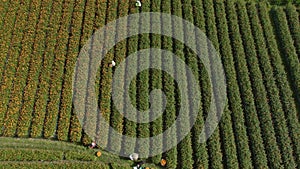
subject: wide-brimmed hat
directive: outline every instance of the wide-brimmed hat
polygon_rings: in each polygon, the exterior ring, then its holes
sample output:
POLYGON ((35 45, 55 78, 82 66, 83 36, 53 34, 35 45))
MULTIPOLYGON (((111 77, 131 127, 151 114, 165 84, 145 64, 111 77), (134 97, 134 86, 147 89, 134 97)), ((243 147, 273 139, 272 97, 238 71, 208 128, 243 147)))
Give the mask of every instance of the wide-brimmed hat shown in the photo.
POLYGON ((136 153, 132 153, 129 157, 130 159, 135 161, 138 160, 138 156, 140 156, 136 153))

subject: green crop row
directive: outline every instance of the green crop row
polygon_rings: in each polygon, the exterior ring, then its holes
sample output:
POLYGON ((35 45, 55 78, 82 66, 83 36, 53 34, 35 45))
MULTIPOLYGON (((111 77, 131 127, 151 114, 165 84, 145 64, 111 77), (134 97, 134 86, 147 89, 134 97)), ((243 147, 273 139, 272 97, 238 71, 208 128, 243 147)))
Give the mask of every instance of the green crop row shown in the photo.
MULTIPOLYGON (((136 73, 137 64, 137 60, 135 60, 131 62, 131 66, 126 66, 125 68, 125 76, 124 85, 128 85, 127 83, 131 84, 130 85, 129 92, 124 92, 124 103, 126 103, 132 104, 134 107, 136 104, 136 79, 131 80, 130 82, 129 76, 126 72, 129 72, 136 73), (129 95, 131 97, 129 97, 125 95, 129 95), (133 71, 131 70, 129 69, 133 69, 133 71), (128 100, 126 99, 130 99, 130 101, 128 100)), ((125 135, 132 137, 136 137, 136 129, 137 125, 135 121, 131 121, 126 119, 124 121, 124 127, 123 131, 125 135)), ((138 36, 134 36, 127 39, 127 55, 137 51, 138 45, 138 36)), ((126 140, 122 141, 123 145, 122 144, 123 149, 122 151, 126 154, 131 154, 129 153, 134 152, 135 144, 136 143, 129 142, 126 140)), ((126 115, 131 112, 129 110, 128 106, 125 104, 124 107, 124 115, 126 115)), ((132 20, 131 19, 129 24, 133 24, 135 23, 130 23, 135 21, 132 20)), ((126 61, 126 65, 128 64, 128 61, 126 61)))
MULTIPOLYGON (((162 90, 162 72, 161 70, 157 70, 151 69, 150 72, 150 79, 149 83, 150 87, 150 91, 155 90, 155 89, 162 90)), ((150 136, 153 137, 158 135, 162 133, 163 131, 163 120, 162 116, 161 116, 157 118, 157 119, 150 123, 150 136)), ((151 43, 151 48, 156 48, 161 49, 161 36, 156 34, 152 34, 150 35, 151 43)), ((153 152, 162 151, 163 145, 163 141, 161 136, 159 142, 150 142, 150 153, 153 152)), ((160 7, 161 5, 159 0, 152 0, 151 3, 151 11, 156 12, 160 11, 160 7)), ((154 66, 155 65, 161 67, 162 65, 162 60, 160 59, 155 59, 153 58, 153 54, 150 53, 150 66, 154 66)), ((151 158, 152 162, 156 164, 157 164, 161 161, 162 156, 163 155, 159 154, 151 158)), ((159 98, 150 98, 150 102, 154 102, 155 100, 159 103, 163 103, 163 98, 161 97, 157 97, 159 98)), ((163 105, 164 104, 157 104, 156 106, 158 110, 162 109, 163 105)), ((157 22, 156 18, 150 18, 152 22, 156 21, 157 22)), ((153 113, 151 111, 150 113, 150 117, 151 119, 153 113)), ((157 32, 161 32, 161 29, 157 30, 155 31, 157 32)), ((149 29, 154 29, 154 26, 149 29)), ((158 55, 161 56, 161 53, 158 55)))
POLYGON ((280 44, 281 42, 280 49, 282 53, 285 57, 283 59, 286 66, 289 71, 290 79, 293 83, 291 85, 297 99, 300 94, 300 63, 298 58, 297 55, 296 47, 294 46, 294 42, 290 31, 289 30, 287 18, 282 8, 273 8, 271 12, 271 13, 276 24, 274 25, 280 44))
POLYGON ((299 14, 296 7, 290 4, 288 5, 287 6, 285 12, 286 12, 287 18, 289 25, 290 30, 294 41, 294 45, 296 49, 298 55, 298 59, 300 59, 300 27, 299 18, 299 14))
MULTIPOLYGON (((283 67, 283 62, 280 57, 280 53, 278 49, 275 37, 273 31, 266 4, 264 3, 259 3, 258 10, 260 15, 260 19, 264 33, 265 38, 271 64, 272 64, 274 75, 279 92, 281 103, 282 104, 288 126, 288 128, 292 142, 294 146, 294 152, 299 152, 299 143, 295 140, 299 139, 299 132, 297 129, 299 125, 297 115, 296 106, 292 96, 292 91, 290 88, 284 66, 283 67)), ((298 160, 299 162, 299 158, 295 158, 298 160)), ((285 164, 288 165, 290 164, 285 164)))
POLYGON ((49 163, 45 162, 35 162, 29 163, 31 162, 26 163, 22 162, 18 163, 14 162, 8 162, 0 163, 0 165, 4 168, 10 169, 19 168, 29 169, 34 168, 38 169, 49 168, 54 168, 52 169, 61 168, 75 169, 88 168, 93 168, 106 169, 110 169, 110 166, 106 164, 98 162, 87 162, 89 163, 81 162, 68 161, 66 162, 53 162, 49 163))
POLYGON ((260 124, 257 113, 254 101, 254 97, 253 92, 251 89, 250 77, 255 77, 249 71, 248 66, 246 60, 246 56, 247 58, 251 57, 253 51, 249 51, 250 45, 249 41, 250 41, 251 34, 244 29, 246 29, 245 25, 249 25, 249 21, 245 20, 242 16, 241 10, 239 10, 241 4, 237 3, 237 11, 233 8, 236 15, 232 18, 233 23, 231 23, 237 27, 235 31, 240 32, 232 35, 232 41, 235 42, 235 53, 234 51, 235 56, 236 68, 238 75, 238 80, 240 87, 241 94, 244 107, 244 112, 246 119, 246 124, 248 128, 247 132, 248 132, 250 144, 250 149, 252 153, 254 166, 259 168, 263 167, 267 167, 267 159, 263 143, 261 130, 260 128, 260 124))
MULTIPOLYGON (((146 54, 148 55, 145 55, 146 59, 142 59, 140 58, 144 56, 138 56, 138 60, 137 61, 138 65, 137 67, 137 71, 140 72, 137 77, 137 93, 136 97, 137 105, 137 109, 140 111, 146 111, 150 108, 149 99, 149 70, 144 70, 142 71, 144 64, 147 68, 150 64, 150 54, 146 54)), ((149 123, 141 123, 137 124, 137 137, 140 138, 149 138, 150 134, 150 127, 149 123)), ((150 48, 150 38, 149 34, 140 34, 139 37, 138 46, 138 50, 141 50, 150 48)), ((142 154, 148 155, 150 150, 150 144, 151 143, 146 140, 143 142, 139 142, 136 146, 139 150, 139 151, 144 153, 142 154)), ((143 4, 141 8, 140 7, 140 12, 150 12, 150 2, 149 0, 147 1, 143 1, 143 4)), ((151 23, 144 20, 144 18, 140 18, 139 23, 141 25, 149 25, 146 30, 144 27, 144 30, 150 31, 150 27, 151 23)), ((147 114, 143 114, 148 120, 150 116, 151 115, 147 114)), ((140 118, 140 114, 138 114, 137 116, 138 120, 140 118)), ((153 106, 157 106, 155 105, 150 105, 153 106)))
POLYGON ((49 24, 47 29, 48 33, 46 35, 46 43, 43 55, 43 62, 41 70, 41 73, 39 77, 39 82, 36 99, 34 105, 33 116, 31 126, 31 131, 30 133, 31 137, 38 137, 42 136, 44 120, 46 112, 46 106, 48 98, 49 89, 49 85, 51 73, 52 66, 54 59, 54 53, 57 36, 57 34, 59 27, 59 23, 61 15, 62 7, 62 1, 54 1, 52 5, 53 10, 50 19, 49 24))
MULTIPOLYGON (((189 105, 190 109, 186 111, 189 112, 189 120, 187 117, 187 121, 182 124, 191 125, 190 120, 195 122, 194 126, 195 132, 200 132, 195 134, 192 130, 189 135, 184 139, 182 143, 184 148, 184 144, 188 145, 187 150, 181 153, 181 157, 186 156, 185 159, 186 165, 180 165, 186 167, 200 167, 203 159, 205 158, 206 150, 202 147, 206 145, 199 145, 199 140, 202 127, 203 127, 202 114, 203 114, 201 104, 198 110, 198 114, 196 117, 193 109, 197 101, 190 97, 193 96, 193 88, 201 86, 192 86, 191 80, 193 79, 198 81, 199 76, 198 67, 198 63, 199 59, 196 54, 198 53, 193 53, 189 47, 184 47, 185 56, 181 56, 181 59, 185 59, 186 62, 189 67, 192 70, 194 77, 187 76, 188 94, 189 105), (193 157, 196 153, 198 156, 193 157), (202 125, 198 125, 201 124, 202 122, 202 125)), ((193 8, 191 0, 182 0, 183 9, 182 14, 184 19, 194 24, 193 8)), ((192 39, 195 34, 185 33, 187 28, 183 24, 184 40, 186 43, 192 39)), ((196 46, 197 42, 192 40, 192 46, 196 46)), ((199 94, 201 95, 201 91, 199 94)))
MULTIPOLYGON (((74 10, 72 16, 71 23, 70 38, 68 44, 68 49, 66 57, 65 69, 64 74, 62 88, 60 108, 59 117, 58 121, 57 134, 58 140, 62 140, 66 141, 68 140, 68 136, 70 123, 72 100, 72 85, 74 66, 77 59, 76 59, 79 52, 79 45, 81 33, 82 25, 83 9, 84 9, 85 1, 81 0, 76 0, 75 3, 74 10)), ((75 129, 78 133, 79 128, 75 129)))
MULTIPOLYGON (((200 135, 202 131, 202 129, 204 125, 204 112, 202 106, 202 100, 201 102, 197 119, 196 119, 192 132, 193 151, 194 165, 195 168, 208 168, 208 154, 206 146, 206 142, 204 143, 199 143, 200 135)), ((200 89, 204 89, 199 91, 201 92, 201 98, 203 93, 202 91, 206 90, 208 88, 205 88, 207 83, 201 83, 205 81, 206 73, 204 67, 200 64, 201 60, 193 58, 188 58, 187 62, 192 68, 193 69, 197 67, 196 71, 195 71, 194 75, 199 78, 200 89)), ((202 1, 198 0, 193 0, 192 3, 194 7, 193 10, 194 21, 193 22, 201 31, 205 32, 205 19, 203 11, 203 6, 202 1)), ((199 52, 200 57, 205 56, 207 52, 207 49, 203 49, 197 44, 201 43, 197 41, 196 43, 196 47, 199 52)))
MULTIPOLYGON (((128 85, 129 82, 130 86, 129 90, 127 90, 127 94, 125 91, 123 96, 124 98, 124 102, 122 103, 127 103, 132 104, 135 108, 136 106, 136 78, 131 81, 127 72, 132 72, 132 74, 136 74, 137 69, 137 60, 135 60, 129 64, 133 66, 125 66, 124 82, 124 86, 128 85), (130 98, 130 100, 126 99, 130 98), (129 95, 130 97, 127 96, 129 95)), ((135 121, 127 120, 129 119, 124 118, 123 127, 123 134, 130 137, 136 137, 136 131, 137 125, 135 121)), ((127 44, 126 56, 128 56, 138 50, 138 36, 134 36, 127 38, 126 42, 127 44)), ((123 151, 125 155, 128 155, 135 151, 135 142, 130 142, 127 140, 122 140, 122 153, 123 151)), ((131 7, 132 5, 129 4, 129 9, 128 14, 135 13, 139 9, 131 7)), ((134 24, 139 22, 140 21, 131 19, 126 22, 130 25, 134 25, 134 24)), ((126 104, 124 106, 124 115, 131 113, 128 108, 126 104)), ((126 33, 130 33, 130 29, 128 29, 126 33)), ((129 65, 128 61, 126 61, 126 65, 129 65)))
MULTIPOLYGON (((115 52, 114 52, 114 48, 110 49, 105 49, 110 51, 106 54, 104 59, 102 60, 101 67, 100 95, 101 97, 99 101, 100 101, 100 110, 102 115, 108 124, 109 122, 110 124, 111 108, 111 96, 112 88, 111 90, 112 84, 112 68, 109 67, 109 63, 114 59, 115 52)), ((118 4, 117 0, 111 0, 107 2, 106 24, 116 19, 117 15, 117 8, 118 4)), ((105 147, 107 146, 109 139, 109 128, 102 128, 99 132, 101 133, 96 136, 101 136, 103 141, 104 141, 102 146, 105 147)), ((116 27, 111 27, 110 30, 107 30, 105 36, 106 39, 113 38, 115 38, 116 34, 116 27)))
MULTIPOLYGON (((164 130, 168 129, 174 122, 176 118, 175 95, 174 96, 175 90, 175 83, 173 79, 172 78, 174 77, 167 76, 166 71, 163 76, 163 88, 165 92, 167 101, 165 113, 166 114, 162 117, 165 119, 164 124, 164 130)), ((163 156, 167 161, 167 167, 170 168, 174 168, 178 165, 177 156, 178 152, 176 146, 165 153, 163 156)), ((163 36, 162 41, 162 48, 166 50, 172 51, 173 50, 172 39, 163 36)), ((171 1, 162 1, 161 6, 162 12, 169 13, 171 12, 171 1)), ((164 31, 168 31, 172 30, 172 25, 171 20, 166 20, 164 19, 160 21, 165 24, 162 25, 162 32, 164 31)), ((165 132, 164 139, 163 137, 164 142, 164 146, 177 142, 177 140, 173 138, 170 138, 168 132, 165 132)), ((168 64, 166 60, 162 57, 162 67, 171 66, 173 62, 168 64)), ((175 71, 174 69, 170 67, 170 69, 173 70, 173 74, 175 71)), ((166 53, 162 52, 162 56, 166 53)), ((173 132, 175 132, 176 133, 177 132, 173 130, 173 132)))
MULTIPOLYGON (((83 22, 82 24, 82 28, 81 32, 78 32, 80 36, 80 41, 79 39, 80 44, 80 48, 78 49, 81 49, 88 39, 92 37, 93 31, 94 26, 99 24, 96 19, 95 16, 97 15, 96 6, 96 0, 87 0, 85 1, 84 1, 81 7, 77 9, 75 9, 73 10, 79 15, 83 22), (95 23, 97 22, 97 24, 95 23)), ((74 7, 76 8, 76 6, 74 7)))
POLYGON ((43 56, 43 51, 45 47, 46 31, 43 29, 48 25, 49 19, 49 15, 51 11, 52 3, 47 1, 47 3, 42 1, 41 6, 41 10, 39 15, 39 19, 37 24, 36 27, 35 37, 32 49, 31 59, 30 61, 29 70, 27 78, 26 85, 24 89, 23 98, 23 103, 20 112, 20 117, 22 120, 22 122, 19 122, 17 126, 17 136, 22 137, 30 135, 29 130, 31 125, 32 119, 31 121, 33 108, 37 87, 39 82, 38 77, 40 73, 43 56))
MULTIPOLYGON (((162 72, 163 71, 151 69, 153 70, 150 70, 150 91, 155 90, 155 89, 162 90, 162 72)), ((150 135, 151 137, 156 136, 162 133, 163 129, 163 120, 162 116, 161 116, 157 118, 157 119, 150 123, 150 135)), ((161 139, 157 142, 150 142, 150 152, 162 151, 163 145, 162 137, 159 138, 161 139)), ((160 48, 161 46, 161 36, 152 34, 150 38, 151 38, 151 47, 153 48, 155 47, 160 48)), ((163 106, 163 99, 162 97, 158 97, 156 98, 150 98, 150 102, 154 102, 155 99, 157 103, 162 103, 160 104, 155 105, 159 111, 160 110, 161 110, 163 106)), ((150 65, 153 66, 155 65, 161 67, 162 65, 162 60, 160 59, 154 59, 150 53, 150 65)), ((158 163, 159 163, 163 155, 159 154, 151 158, 152 162, 157 164, 158 163)), ((155 114, 151 112, 150 111, 150 116, 152 119, 152 114, 155 114)), ((161 56, 161 53, 158 55, 161 56)))
MULTIPOLYGON (((166 107, 163 118, 164 120, 163 130, 167 130, 174 122, 176 119, 175 94, 174 96, 175 88, 175 84, 173 79, 164 72, 163 77, 163 89, 165 93, 167 102, 166 107)), ((167 162, 167 168, 176 168, 177 164, 177 148, 175 147, 167 151, 164 155, 163 153, 163 158, 165 158, 167 162)), ((162 44, 162 49, 169 50, 167 51, 171 51, 173 50, 172 39, 171 39, 167 37, 163 36, 161 40, 162 44)), ((168 0, 166 1, 162 1, 161 4, 161 12, 167 13, 171 13, 171 2, 172 1, 168 0)), ((163 146, 165 146, 169 144, 175 143, 178 141, 175 139, 170 137, 168 132, 165 132, 163 137, 163 146)), ((163 31, 168 31, 172 30, 172 25, 171 20, 167 20, 163 18, 161 21, 163 23, 161 28, 163 34, 163 31)), ((166 61, 164 57, 162 57, 162 67, 173 65, 172 63, 166 63, 166 61)), ((173 74, 174 73, 174 69, 170 67, 169 69, 173 70, 173 74)), ((162 52, 162 56, 166 53, 162 52)), ((175 131, 171 131, 175 133, 177 132, 175 131)))
MULTIPOLYGON (((267 93, 267 97, 269 98, 270 111, 272 112, 271 116, 273 120, 274 127, 275 133, 276 138, 273 138, 275 142, 277 137, 277 142, 281 151, 281 153, 277 151, 275 152, 276 148, 266 145, 266 150, 269 151, 269 155, 268 159, 273 160, 273 162, 268 163, 274 167, 279 168, 282 164, 276 162, 280 161, 280 155, 284 165, 287 169, 288 168, 295 164, 292 155, 292 150, 290 146, 289 146, 291 142, 289 137, 284 114, 280 100, 278 88, 277 88, 272 68, 268 56, 268 52, 264 38, 262 26, 257 15, 257 11, 256 7, 254 3, 251 3, 247 6, 249 18, 251 22, 252 30, 254 39, 256 44, 257 52, 257 56, 261 66, 260 67, 262 72, 263 78, 267 93), (276 155, 277 159, 275 159, 276 155)), ((267 133, 271 130, 264 132, 268 138, 267 133)))
POLYGON ((229 100, 229 110, 233 113, 231 114, 235 138, 235 142, 237 150, 237 156, 239 163, 240 168, 253 168, 251 161, 251 155, 248 137, 247 134, 247 129, 245 125, 245 118, 243 114, 242 102, 237 79, 237 73, 235 69, 234 54, 237 51, 234 51, 234 43, 235 42, 231 41, 232 35, 236 33, 236 26, 230 18, 236 17, 231 3, 227 2, 225 4, 225 14, 223 15, 224 19, 222 21, 217 21, 218 34, 219 38, 220 46, 220 52, 226 76, 227 90, 227 96, 229 100))
MULTIPOLYGON (((232 116, 233 111, 230 111, 228 106, 226 106, 223 113, 222 119, 220 122, 220 131, 221 129, 220 136, 222 141, 223 157, 223 163, 226 168, 237 168, 238 166, 237 147, 235 143, 234 133, 233 130, 236 129, 232 126, 233 122, 233 114, 232 116)), ((228 57, 232 57, 232 54, 231 50, 226 17, 226 13, 224 4, 224 0, 216 0, 215 3, 215 11, 216 21, 218 36, 220 54, 222 59, 227 56, 228 57)), ((229 72, 234 70, 228 65, 232 64, 232 58, 230 59, 224 59, 223 63, 224 65, 224 72, 227 76, 227 83, 233 83, 235 73, 229 72)), ((228 86, 227 92, 230 90, 228 86)), ((247 144, 243 147, 247 148, 247 144)))
MULTIPOLYGON (((80 47, 81 47, 86 43, 87 39, 88 38, 92 38, 87 35, 91 33, 89 29, 88 28, 93 24, 93 32, 101 26, 105 24, 105 18, 106 12, 102 11, 106 11, 107 3, 102 1, 95 1, 95 14, 94 19, 88 18, 90 17, 94 18, 90 14, 89 15, 87 10, 84 16, 86 15, 88 16, 84 17, 85 21, 83 22, 88 24, 84 26, 83 31, 84 32, 81 38, 80 43, 80 47), (92 22, 93 19, 93 23, 92 22)), ((87 124, 88 124, 86 120, 90 120, 92 119, 87 119, 85 118, 90 117, 89 115, 90 111, 85 110, 90 107, 85 107, 83 110, 79 110, 85 113, 84 116, 85 119, 82 125, 83 128, 87 128, 87 124)), ((83 131, 82 132, 81 141, 85 144, 90 144, 91 138, 89 138, 87 134, 83 131)), ((85 61, 85 68, 89 70, 91 69, 89 67, 93 61, 93 53, 92 53, 88 56, 89 61, 85 61)), ((99 88, 98 90, 100 74, 101 73, 97 74, 97 78, 96 85, 97 85, 96 90, 96 94, 99 94, 99 88)), ((86 97, 79 97, 81 98, 76 98, 81 100, 81 102, 86 102, 86 97)), ((93 2, 86 1, 88 6, 92 6, 93 2)), ((85 77, 83 77, 84 79, 83 80, 85 81, 89 81, 89 79, 85 77)), ((87 7, 86 5, 86 9, 93 8, 91 7, 87 7)), ((80 75, 81 72, 78 72, 78 78, 80 75)), ((92 39, 92 43, 94 43, 94 39, 92 39)), ((87 83, 80 83, 82 85, 87 83)), ((71 127, 71 133, 73 129, 71 127)), ((80 82, 82 80, 77 80, 80 82)), ((78 92, 82 92, 80 91, 75 91, 78 92)), ((88 91, 91 92, 95 92, 93 91, 88 91)), ((85 105, 88 106, 89 104, 85 105)))
MULTIPOLYGON (((124 82, 126 86, 128 82, 130 85, 129 92, 125 93, 124 94, 124 103, 126 103, 133 104, 131 105, 136 106, 136 78, 131 81, 127 72, 132 72, 132 74, 136 74, 137 69, 137 60, 133 60, 130 64, 133 66, 126 66, 125 68, 125 78, 124 82), (129 97, 125 95, 129 95, 131 97, 129 97), (129 100, 126 99, 131 99, 129 100)), ((136 137, 136 126, 137 128, 136 120, 132 121, 125 119, 124 122, 124 127, 123 131, 125 135, 132 137, 136 137)), ((132 37, 128 38, 127 45, 127 56, 138 50, 138 39, 137 35, 132 37)), ((129 142, 126 140, 122 141, 123 145, 123 151, 125 154, 129 154, 135 150, 135 143, 129 142)), ((125 104, 124 107, 124 115, 126 115, 129 113, 131 113, 129 110, 128 106, 125 104)), ((135 21, 131 20, 130 19, 129 24, 133 24, 135 23, 131 23, 135 21)), ((128 61, 126 61, 126 65, 128 64, 128 61)), ((132 112, 133 113, 135 113, 136 112, 132 112)))
POLYGON ((65 160, 71 160, 86 161, 95 161, 97 158, 94 154, 81 152, 71 151, 69 151, 65 153, 64 156, 65 160))
POLYGON ((63 157, 63 152, 57 151, 45 150, 41 150, 29 149, 31 150, 25 149, 1 149, 0 160, 1 161, 39 161, 43 160, 44 161, 48 161, 61 160, 63 157))
MULTIPOLYGON (((174 66, 175 76, 177 79, 181 79, 181 86, 178 86, 178 88, 175 88, 176 102, 176 114, 181 114, 181 119, 175 119, 179 122, 177 126, 177 137, 182 138, 181 142, 177 145, 178 155, 177 159, 179 168, 192 168, 194 163, 192 155, 193 149, 192 151, 191 134, 189 133, 184 137, 186 130, 190 125, 190 114, 189 107, 192 105, 189 105, 189 93, 185 93, 181 90, 187 89, 192 91, 191 86, 188 85, 185 67, 178 65, 177 66, 178 62, 174 62, 174 66), (178 94, 182 92, 182 95, 178 94)), ((173 40, 173 52, 177 58, 185 62, 186 57, 190 57, 186 52, 186 56, 184 52, 185 47, 183 42, 173 40)), ((183 5, 186 3, 180 1, 178 2, 172 1, 172 10, 173 8, 172 14, 181 17, 183 17, 190 14, 185 13, 188 9, 187 5, 183 5)), ((182 22, 173 22, 173 35, 179 37, 179 39, 188 40, 184 38, 191 35, 184 35, 184 26, 182 22)))
MULTIPOLYGON (((111 127, 112 127, 119 133, 123 133, 124 126, 123 123, 123 117, 121 113, 123 113, 124 108, 124 104, 121 104, 121 110, 119 111, 116 110, 115 106, 112 105, 111 123, 111 127)), ((114 59, 117 64, 118 64, 124 61, 126 57, 126 44, 127 44, 126 40, 122 40, 122 41, 118 43, 115 47, 115 55, 114 59)), ((122 139, 118 137, 115 136, 117 135, 110 135, 110 138, 111 142, 114 142, 109 148, 117 153, 121 151, 122 139)), ((123 0, 120 2, 119 0, 118 8, 118 12, 117 17, 124 17, 128 12, 128 2, 127 0, 123 0)), ((117 78, 119 79, 118 80, 112 82, 119 87, 119 90, 124 91, 125 67, 122 71, 122 76, 117 78)), ((120 25, 122 24, 118 23, 118 27, 122 29, 116 29, 117 34, 116 37, 122 36, 126 35, 127 31, 127 29, 123 30, 127 27, 126 23, 125 25, 120 25)), ((124 98, 124 93, 123 93, 118 97, 123 98, 124 98)))
POLYGON ((4 71, 3 74, 2 84, 0 88, 1 97, 0 98, 2 102, 1 107, 0 109, 1 113, 6 113, 6 117, 4 119, 4 130, 2 131, 4 136, 14 136, 15 134, 16 124, 18 120, 18 115, 17 110, 14 110, 7 112, 10 106, 15 109, 12 105, 7 105, 11 102, 12 103, 17 102, 16 98, 11 98, 11 93, 12 87, 14 84, 14 78, 16 74, 17 70, 17 68, 19 65, 19 59, 21 62, 22 58, 20 58, 20 53, 22 49, 22 41, 27 23, 26 22, 28 18, 28 14, 30 7, 30 2, 28 1, 21 5, 18 11, 18 17, 16 18, 14 30, 11 41, 14 42, 10 44, 10 49, 7 54, 7 63, 4 71))
MULTIPOLYGON (((214 47, 217 53, 218 51, 219 53, 219 45, 218 41, 216 24, 215 17, 214 4, 212 0, 207 0, 209 1, 203 1, 203 5, 205 13, 206 33, 207 38, 211 41, 211 44, 207 43, 203 43, 207 45, 207 55, 203 57, 208 57, 209 65, 205 65, 210 68, 211 72, 206 72, 211 75, 210 76, 211 78, 211 82, 216 82, 217 75, 215 71, 216 68, 212 66, 215 61, 212 58, 211 48, 214 47)), ((210 168, 221 168, 223 167, 222 158, 222 152, 220 142, 220 135, 219 126, 217 126, 214 131, 214 132, 211 136, 207 141, 210 165, 210 168)), ((208 101, 208 106, 205 112, 209 112, 210 111, 209 107, 212 103, 212 99, 214 99, 214 102, 217 102, 218 97, 215 92, 217 88, 216 83, 212 83, 209 92, 213 89, 215 90, 213 94, 208 101)), ((217 112, 217 109, 212 110, 217 112)), ((217 113, 216 116, 218 116, 217 113)))
POLYGON ((252 85, 252 89, 253 95, 255 99, 254 101, 256 106, 257 115, 259 120, 264 143, 265 145, 266 153, 269 163, 268 163, 270 167, 280 167, 281 163, 281 159, 279 149, 276 143, 276 139, 270 111, 270 107, 268 105, 266 90, 264 86, 263 81, 262 75, 259 67, 254 40, 251 30, 249 19, 247 15, 247 11, 244 3, 237 3, 238 14, 240 22, 241 33, 243 38, 245 52, 249 70, 250 78, 252 85))

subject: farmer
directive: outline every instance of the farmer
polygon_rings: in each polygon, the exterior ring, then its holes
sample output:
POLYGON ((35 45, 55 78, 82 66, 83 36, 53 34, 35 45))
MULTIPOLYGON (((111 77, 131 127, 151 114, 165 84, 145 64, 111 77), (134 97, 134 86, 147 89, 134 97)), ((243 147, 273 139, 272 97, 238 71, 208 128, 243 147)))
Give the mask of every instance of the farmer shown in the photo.
POLYGON ((109 67, 114 67, 116 64, 114 60, 112 60, 112 61, 109 65, 109 67))
POLYGON ((137 0, 135 5, 138 7, 141 7, 141 4, 140 0, 137 0))
POLYGON ((146 162, 142 161, 138 163, 137 166, 133 167, 133 169, 144 169, 144 167, 142 165, 146 162))
POLYGON ((132 161, 137 161, 138 160, 138 156, 140 156, 136 153, 132 153, 129 157, 132 161))
POLYGON ((93 141, 89 147, 89 148, 93 149, 96 148, 97 144, 93 141))
POLYGON ((137 166, 138 169, 142 169, 145 168, 141 166, 146 162, 144 161, 142 161, 138 163, 137 166))

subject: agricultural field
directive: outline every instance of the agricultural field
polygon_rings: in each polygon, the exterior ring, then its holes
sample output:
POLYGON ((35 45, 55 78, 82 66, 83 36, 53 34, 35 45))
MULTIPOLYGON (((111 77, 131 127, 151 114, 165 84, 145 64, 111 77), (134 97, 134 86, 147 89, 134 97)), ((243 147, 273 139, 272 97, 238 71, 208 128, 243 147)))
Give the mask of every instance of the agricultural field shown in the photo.
MULTIPOLYGON (((118 82, 119 86, 123 87, 130 83, 129 96, 120 96, 125 101, 129 98, 133 106, 138 110, 147 110, 154 98, 158 103, 163 103, 163 97, 151 98, 149 94, 151 90, 160 89, 165 93, 167 104, 154 105, 160 108, 166 106, 165 110, 160 117, 149 123, 139 123, 126 119, 122 113, 118 111, 112 99, 112 88, 113 76, 119 63, 125 60, 127 56, 144 49, 153 48, 163 49, 172 52, 188 65, 199 84, 201 105, 197 116, 194 125, 189 133, 178 145, 167 151, 147 159, 150 168, 163 168, 158 165, 163 158, 167 161, 166 168, 174 169, 231 168, 300 168, 300 12, 300 8, 292 4, 277 6, 264 2, 250 2, 226 0, 141 0, 143 6, 135 7, 135 1, 123 0, 0 0, 0 168, 132 168, 132 162, 104 151, 102 157, 96 158, 95 151, 85 148, 93 140, 83 129, 87 124, 81 122, 74 110, 73 85, 73 74, 79 53, 94 32, 112 21, 124 16, 146 12, 160 12, 175 15, 192 23, 205 33, 214 46, 222 62, 226 78, 227 102, 221 120, 210 138, 204 143, 199 143, 199 138, 209 112, 212 95, 208 72, 195 52, 183 43, 173 38, 156 34, 139 34, 121 41, 108 51, 98 70, 95 89, 88 89, 87 95, 96 91, 99 110, 110 126, 123 135, 140 138, 145 138, 158 135, 169 128, 175 121, 181 106, 181 96, 192 101, 193 92, 189 83, 183 83, 189 92, 180 95, 178 83, 166 72, 156 69, 143 70, 130 82, 129 72, 139 72, 139 65, 156 65, 166 67, 179 77, 183 77, 189 81, 186 71, 174 64, 170 66, 164 58, 160 60, 145 60, 137 59, 129 66, 124 66, 122 77, 118 82), (116 67, 108 66, 111 59, 117 63, 116 67)), ((177 141, 164 135, 161 143, 146 142, 142 144, 128 143, 109 133, 109 128, 96 128, 98 136, 108 136, 102 147, 127 154, 133 153, 138 147, 149 154, 177 141), (109 141, 115 142, 114 147, 110 147, 109 141)), ((172 23, 174 20, 164 20, 160 31, 167 27, 180 35, 184 41, 189 41, 191 35, 185 32, 186 26, 181 23, 172 23)), ((183 133, 182 128, 190 125, 188 121, 181 121, 176 127, 177 138, 183 133)), ((86 104, 84 117, 89 117, 89 101, 84 98, 75 100, 86 104)), ((200 42, 194 41, 195 46, 201 49, 202 54, 210 55, 209 50, 210 46, 196 46, 200 42)), ((116 25, 116 37, 129 32, 118 31, 118 27, 126 28, 127 25, 116 25)), ((94 60, 90 56, 85 69, 90 70, 94 60)), ((135 21, 142 25, 145 21, 141 19, 135 21)), ((122 107, 126 111, 130 107, 126 105, 122 107)))

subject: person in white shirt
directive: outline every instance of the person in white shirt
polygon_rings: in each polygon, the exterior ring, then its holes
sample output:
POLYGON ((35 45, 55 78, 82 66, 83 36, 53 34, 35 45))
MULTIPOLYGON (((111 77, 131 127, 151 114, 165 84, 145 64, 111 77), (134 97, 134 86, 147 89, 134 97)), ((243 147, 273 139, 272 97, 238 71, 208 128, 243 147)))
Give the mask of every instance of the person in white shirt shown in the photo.
POLYGON ((109 65, 109 67, 114 67, 116 64, 114 60, 112 60, 112 61, 109 65))
POLYGON ((93 141, 90 146, 91 149, 96 148, 96 146, 97 146, 95 142, 93 141))
POLYGON ((133 161, 137 161, 138 160, 138 156, 140 156, 136 153, 131 153, 133 154, 130 154, 129 158, 133 161))
POLYGON ((137 0, 136 2, 136 6, 139 7, 141 7, 141 3, 140 0, 137 0))

